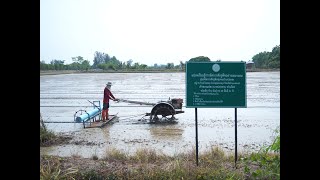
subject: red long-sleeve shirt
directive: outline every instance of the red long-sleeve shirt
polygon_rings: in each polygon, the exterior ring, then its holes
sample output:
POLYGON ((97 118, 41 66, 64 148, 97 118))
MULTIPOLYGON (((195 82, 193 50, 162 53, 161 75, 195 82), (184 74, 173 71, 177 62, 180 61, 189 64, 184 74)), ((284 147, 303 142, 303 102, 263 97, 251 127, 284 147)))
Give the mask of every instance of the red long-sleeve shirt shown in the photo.
POLYGON ((104 103, 109 103, 109 99, 112 99, 110 98, 115 99, 116 99, 111 92, 107 87, 105 87, 104 92, 103 104, 104 103))

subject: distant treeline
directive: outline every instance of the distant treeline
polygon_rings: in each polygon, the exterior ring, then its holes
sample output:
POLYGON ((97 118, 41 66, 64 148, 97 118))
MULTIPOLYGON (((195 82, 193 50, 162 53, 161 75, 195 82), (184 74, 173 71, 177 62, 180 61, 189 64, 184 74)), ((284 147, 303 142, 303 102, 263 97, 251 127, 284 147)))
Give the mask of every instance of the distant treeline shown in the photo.
POLYGON ((274 47, 271 52, 265 52, 267 51, 261 52, 257 54, 252 57, 252 61, 254 62, 254 66, 255 68, 268 69, 280 68, 280 45, 274 47))
MULTIPOLYGON (((174 63, 168 63, 164 65, 158 64, 156 63, 152 66, 148 66, 145 64, 141 64, 137 62, 133 63, 133 60, 131 59, 125 62, 120 61, 114 56, 110 57, 108 54, 101 52, 96 51, 94 54, 93 65, 90 65, 90 61, 84 59, 82 56, 72 57, 72 64, 64 64, 65 60, 60 60, 54 59, 47 65, 44 60, 40 61, 40 70, 87 70, 92 69, 115 70, 159 70, 163 69, 182 70, 182 72, 185 68, 185 62, 181 61, 178 65, 174 65, 174 63)), ((280 68, 280 45, 274 47, 271 52, 261 52, 253 56, 251 61, 254 62, 254 67, 263 69, 264 68, 268 69, 271 68, 280 68)), ((211 61, 208 57, 204 56, 200 56, 189 59, 188 62, 209 62, 211 61)))
POLYGON ((137 62, 133 63, 133 60, 131 59, 125 62, 120 61, 114 56, 110 57, 108 54, 100 52, 96 51, 98 52, 95 52, 93 61, 93 65, 90 65, 90 63, 88 60, 84 60, 82 56, 72 57, 72 59, 73 63, 69 64, 64 64, 65 60, 55 60, 57 59, 52 60, 49 64, 46 64, 45 61, 40 61, 40 70, 87 70, 92 69, 115 70, 151 70, 172 69, 178 69, 183 70, 183 69, 185 65, 181 60, 180 64, 175 66, 174 63, 168 63, 165 65, 161 65, 156 63, 152 66, 148 66, 145 64, 141 64, 137 62))

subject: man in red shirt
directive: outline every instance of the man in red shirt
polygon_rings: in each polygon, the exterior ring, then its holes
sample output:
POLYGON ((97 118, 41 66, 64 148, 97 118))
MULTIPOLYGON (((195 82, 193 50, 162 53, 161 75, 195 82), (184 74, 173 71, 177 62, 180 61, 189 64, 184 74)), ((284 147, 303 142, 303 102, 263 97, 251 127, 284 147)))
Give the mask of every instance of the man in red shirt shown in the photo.
POLYGON ((108 117, 109 103, 109 99, 114 100, 112 101, 117 101, 117 100, 114 96, 110 90, 111 88, 111 82, 108 82, 106 85, 105 89, 104 90, 103 105, 102 116, 102 120, 105 121, 109 119, 108 117))

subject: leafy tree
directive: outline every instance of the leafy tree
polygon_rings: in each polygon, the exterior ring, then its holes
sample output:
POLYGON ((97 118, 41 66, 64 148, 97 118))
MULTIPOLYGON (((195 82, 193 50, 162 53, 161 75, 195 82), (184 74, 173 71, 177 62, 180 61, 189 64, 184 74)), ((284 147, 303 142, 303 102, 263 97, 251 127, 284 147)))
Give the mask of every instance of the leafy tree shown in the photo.
POLYGON ((174 67, 174 63, 167 63, 166 69, 173 69, 174 67))
POLYGON ((273 68, 280 68, 280 44, 279 46, 275 46, 272 50, 272 53, 271 51, 269 61, 268 63, 268 67, 273 68))
POLYGON ((72 61, 74 62, 78 62, 80 64, 84 63, 82 62, 85 61, 82 56, 78 56, 76 57, 72 57, 72 61))
POLYGON ((70 64, 69 67, 70 70, 80 70, 81 68, 81 64, 77 62, 74 62, 70 64))
POLYGON ((55 60, 51 60, 50 64, 54 67, 53 68, 52 70, 63 70, 64 65, 64 61, 66 60, 59 60, 53 59, 55 60))
POLYGON ((40 61, 40 70, 48 70, 48 65, 44 62, 46 61, 40 61))
POLYGON ((271 68, 280 68, 280 62, 278 61, 271 61, 268 63, 268 67, 271 68))
POLYGON ((90 62, 87 60, 83 60, 85 59, 81 56, 76 56, 78 57, 72 57, 72 59, 73 63, 71 64, 70 65, 69 69, 76 70, 88 70, 90 67, 90 62))
POLYGON ((98 64, 106 63, 106 56, 104 55, 105 54, 97 51, 94 53, 93 68, 94 66, 94 68, 98 66, 98 64))
POLYGON ((116 70, 116 65, 115 64, 110 62, 111 63, 107 63, 106 66, 106 68, 109 69, 116 70))
POLYGON ((106 70, 107 68, 107 64, 103 63, 104 64, 99 64, 96 66, 100 69, 106 70))
POLYGON ((131 68, 131 67, 133 60, 131 59, 127 61, 127 69, 131 68))
POLYGON ((200 56, 192 58, 188 61, 191 62, 210 62, 211 60, 207 57, 203 56, 200 56))
POLYGON ((84 60, 81 65, 81 68, 86 70, 87 71, 90 67, 90 62, 88 60, 84 60))
POLYGON ((146 69, 147 67, 147 65, 145 64, 141 64, 140 67, 142 69, 146 69))
POLYGON ((269 58, 270 52, 263 51, 265 52, 261 52, 252 57, 252 61, 255 63, 255 67, 260 68, 267 68, 267 65, 266 65, 269 58))
POLYGON ((132 68, 135 69, 139 69, 139 65, 140 66, 138 62, 134 63, 134 64, 132 68))
POLYGON ((119 67, 119 69, 125 69, 126 67, 126 63, 124 62, 120 62, 119 67))
POLYGON ((114 55, 110 60, 110 63, 114 64, 117 68, 118 65, 118 68, 121 63, 114 55))
POLYGON ((107 63, 105 64, 109 63, 111 59, 109 55, 108 54, 104 54, 103 52, 102 56, 104 60, 104 63, 107 63))
POLYGON ((266 52, 268 51, 261 52, 257 54, 252 57, 252 61, 254 62, 256 68, 280 68, 280 44, 279 46, 275 46, 272 50, 272 52, 266 52))
POLYGON ((184 64, 181 60, 180 63, 180 69, 184 70, 185 68, 185 62, 184 64))

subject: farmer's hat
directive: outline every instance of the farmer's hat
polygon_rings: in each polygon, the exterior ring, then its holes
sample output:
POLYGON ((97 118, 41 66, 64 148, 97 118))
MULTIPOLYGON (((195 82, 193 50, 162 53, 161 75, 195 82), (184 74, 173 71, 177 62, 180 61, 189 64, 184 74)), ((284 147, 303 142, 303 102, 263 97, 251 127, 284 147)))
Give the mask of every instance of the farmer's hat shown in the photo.
POLYGON ((109 81, 106 85, 110 87, 111 87, 112 83, 110 82, 109 81))

